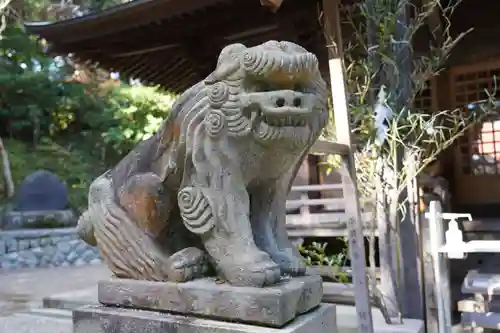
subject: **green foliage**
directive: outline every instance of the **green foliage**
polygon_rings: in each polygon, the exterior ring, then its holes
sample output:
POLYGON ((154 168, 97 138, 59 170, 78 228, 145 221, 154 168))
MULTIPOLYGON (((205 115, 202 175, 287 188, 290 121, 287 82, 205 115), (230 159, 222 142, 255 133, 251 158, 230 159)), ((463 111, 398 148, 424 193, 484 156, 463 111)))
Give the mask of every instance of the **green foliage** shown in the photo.
POLYGON ((17 120, 14 124, 14 130, 22 128, 31 122, 28 120, 36 113, 40 113, 49 106, 54 105, 58 96, 60 88, 51 81, 49 72, 50 62, 42 53, 41 46, 35 41, 24 34, 19 27, 10 26, 5 30, 4 36, 0 41, 0 85, 2 88, 0 91, 1 104, 0 105, 0 117, 4 118, 8 116, 17 120))
POLYGON ((340 269, 346 266, 347 256, 347 247, 343 248, 342 252, 334 254, 328 254, 326 250, 328 243, 323 243, 313 242, 309 245, 301 245, 297 247, 301 255, 305 258, 305 262, 307 265, 322 266, 326 266, 334 269, 335 273, 335 280, 343 282, 347 282, 348 278, 347 274, 340 269))
POLYGON ((87 8, 91 11, 99 11, 107 9, 112 7, 130 2, 131 0, 88 0, 83 2, 83 7, 87 8))
POLYGON ((130 85, 110 79, 104 82, 91 82, 84 84, 72 79, 74 70, 63 57, 52 58, 44 54, 44 44, 27 35, 20 27, 12 25, 6 29, 0 42, 0 137, 6 138, 5 143, 9 155, 15 185, 19 185, 28 174, 38 169, 46 169, 53 172, 66 182, 69 188, 70 202, 75 208, 80 209, 86 205, 88 187, 91 181, 108 167, 113 165, 140 141, 153 134, 168 115, 174 97, 162 91, 157 87, 130 85))
POLYGON ((36 139, 44 135, 49 135, 50 130, 57 126, 58 114, 56 110, 65 110, 71 107, 72 96, 79 100, 83 97, 84 87, 76 83, 66 81, 68 70, 61 58, 57 60, 46 56, 43 52, 43 45, 25 33, 20 27, 12 25, 5 30, 4 35, 0 42, 0 91, 0 124, 7 126, 0 128, 0 134, 7 132, 10 137, 27 137, 29 133, 37 133, 36 139))
MULTIPOLYGON (((23 0, 24 20, 33 22, 40 21, 55 21, 59 19, 67 18, 72 14, 72 10, 78 11, 84 13, 101 11, 116 6, 132 1, 130 0, 90 0, 68 1, 63 2, 61 7, 59 1, 47 0, 23 0)), ((1 10, 1 1, 10 1, 8 0, 0 0, 0 10, 1 10)))
POLYGON ((170 108, 174 100, 174 96, 161 92, 158 87, 134 86, 121 85, 106 92, 104 96, 100 96, 101 105, 100 113, 88 112, 81 116, 88 129, 82 133, 87 138, 92 138, 90 142, 91 146, 95 143, 108 159, 118 158, 127 152, 139 142, 154 134, 161 124, 169 115, 170 108), (98 132, 100 137, 95 137, 98 132))
POLYGON ((326 250, 327 243, 321 244, 317 242, 313 242, 310 246, 299 246, 299 252, 305 257, 307 265, 317 265, 336 266, 340 266, 344 265, 347 258, 345 252, 334 255, 328 255, 325 250, 326 250))

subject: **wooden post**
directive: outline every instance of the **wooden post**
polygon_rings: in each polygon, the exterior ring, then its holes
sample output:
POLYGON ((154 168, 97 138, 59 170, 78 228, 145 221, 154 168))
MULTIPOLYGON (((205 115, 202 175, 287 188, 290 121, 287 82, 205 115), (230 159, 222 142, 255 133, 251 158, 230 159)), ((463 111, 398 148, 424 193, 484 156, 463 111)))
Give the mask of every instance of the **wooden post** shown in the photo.
POLYGON ((410 299, 406 301, 409 303, 412 301, 413 305, 406 305, 405 308, 408 315, 411 318, 424 320, 425 316, 424 312, 424 293, 422 263, 422 246, 421 223, 419 205, 420 201, 418 177, 417 172, 417 161, 415 156, 409 155, 405 156, 405 165, 407 176, 407 206, 408 210, 406 214, 407 218, 403 221, 401 231, 401 237, 405 236, 405 233, 410 233, 413 237, 414 247, 405 254, 407 259, 410 255, 414 256, 412 260, 417 265, 410 270, 407 270, 406 265, 409 261, 403 261, 405 272, 405 285, 414 286, 414 292, 409 294, 410 299))
MULTIPOLYGON (((418 227, 412 219, 409 213, 412 208, 409 206, 407 198, 408 194, 405 188, 396 199, 398 210, 396 221, 399 221, 399 243, 401 263, 401 272, 402 280, 399 287, 401 292, 398 296, 402 296, 403 310, 403 316, 407 318, 418 319, 424 320, 423 301, 423 291, 419 266, 420 260, 420 247, 418 241, 418 227)), ((408 4, 399 9, 399 13, 396 26, 396 31, 395 60, 398 67, 398 72, 391 75, 397 78, 393 87, 396 93, 396 112, 409 112, 410 105, 409 102, 412 92, 412 60, 411 41, 407 40, 407 30, 410 23, 409 11, 408 4)), ((401 174, 404 167, 404 161, 407 153, 403 147, 399 147, 395 170, 396 174, 401 174)), ((399 187, 400 181, 397 181, 399 187)))
POLYGON ((355 289, 355 301, 358 323, 358 333, 374 333, 371 309, 370 295, 368 286, 363 231, 363 223, 361 216, 352 146, 349 111, 347 106, 346 91, 344 76, 342 41, 340 25, 339 4, 338 0, 323 0, 323 10, 326 40, 328 44, 329 63, 331 90, 335 121, 337 142, 351 148, 349 153, 342 156, 342 182, 344 186, 344 199, 346 203, 345 213, 348 219, 349 250, 353 272, 353 282, 355 289))
POLYGON ((420 230, 422 245, 422 264, 424 285, 425 305, 426 313, 425 311, 426 333, 439 333, 438 322, 436 296, 434 290, 435 279, 434 274, 433 259, 433 255, 430 242, 429 243, 430 238, 429 233, 430 232, 429 223, 442 223, 438 216, 441 214, 441 206, 433 204, 433 209, 428 212, 433 215, 428 218, 422 218, 421 221, 420 230))
POLYGON ((385 186, 384 171, 387 170, 387 166, 383 158, 378 158, 377 163, 377 169, 379 173, 376 177, 376 213, 377 227, 379 238, 380 283, 379 287, 380 293, 380 306, 385 308, 393 324, 396 321, 400 322, 401 307, 398 296, 397 275, 397 266, 394 265, 395 261, 393 257, 397 255, 396 232, 391 226, 388 212, 387 201, 387 195, 385 186))

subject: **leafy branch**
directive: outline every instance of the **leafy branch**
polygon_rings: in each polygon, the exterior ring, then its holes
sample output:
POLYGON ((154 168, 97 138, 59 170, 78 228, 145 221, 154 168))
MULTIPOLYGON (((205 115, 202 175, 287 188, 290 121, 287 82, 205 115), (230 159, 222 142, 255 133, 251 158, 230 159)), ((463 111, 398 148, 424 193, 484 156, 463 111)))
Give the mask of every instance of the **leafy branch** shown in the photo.
MULTIPOLYGON (((406 198, 401 198, 410 179, 425 174, 426 169, 445 150, 454 144, 459 137, 478 124, 498 106, 495 100, 496 85, 489 91, 484 92, 484 100, 476 101, 474 110, 459 108, 452 110, 422 110, 415 107, 416 101, 427 88, 429 83, 440 74, 453 49, 472 29, 453 36, 451 32, 451 16, 460 4, 460 0, 443 5, 440 0, 429 0, 418 6, 409 0, 366 0, 360 3, 342 6, 343 24, 353 37, 344 48, 344 64, 353 132, 356 133, 356 150, 355 157, 360 195, 368 200, 368 210, 383 209, 386 222, 387 228, 399 238, 399 230, 394 230, 405 217, 406 198), (412 48, 415 34, 429 27, 432 36, 426 52, 417 52, 412 48), (429 24, 440 17, 439 24, 429 24), (408 162, 414 161, 410 172, 408 162)), ((329 127, 324 134, 325 139, 335 141, 335 135, 329 127)), ((331 167, 339 167, 339 159, 329 157, 327 161, 331 167)), ((325 35, 329 45, 336 45, 335 36, 325 35)))

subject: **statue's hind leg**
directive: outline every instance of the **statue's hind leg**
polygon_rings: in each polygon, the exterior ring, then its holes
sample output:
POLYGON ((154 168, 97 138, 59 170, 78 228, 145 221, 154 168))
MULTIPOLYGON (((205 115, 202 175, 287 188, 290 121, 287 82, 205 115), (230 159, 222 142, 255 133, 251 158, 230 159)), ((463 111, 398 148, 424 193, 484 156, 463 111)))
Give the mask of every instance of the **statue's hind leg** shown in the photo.
MULTIPOLYGON (((206 265, 205 255, 202 250, 192 247, 187 247, 175 253, 169 251, 167 246, 161 246, 157 240, 161 232, 168 227, 168 218, 174 201, 165 194, 159 177, 151 173, 132 176, 117 193, 120 205, 116 204, 112 195, 105 200, 98 201, 101 212, 95 211, 93 216, 98 218, 98 223, 94 223, 94 233, 103 258, 110 268, 118 277, 162 281, 186 281, 203 275, 206 265)), ((110 185, 102 184, 109 187, 107 191, 112 191, 110 185)))

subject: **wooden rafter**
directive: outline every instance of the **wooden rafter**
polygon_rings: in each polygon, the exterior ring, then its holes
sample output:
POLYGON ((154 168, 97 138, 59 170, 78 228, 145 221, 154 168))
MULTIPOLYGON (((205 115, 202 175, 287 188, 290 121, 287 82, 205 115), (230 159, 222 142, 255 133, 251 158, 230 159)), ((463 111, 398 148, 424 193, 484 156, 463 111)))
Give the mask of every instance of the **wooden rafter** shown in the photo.
MULTIPOLYGON (((119 15, 118 11, 113 12, 109 22, 100 17, 71 20, 73 21, 46 25, 28 26, 29 30, 48 40, 54 53, 72 53, 79 57, 102 65, 107 69, 111 69, 146 80, 151 83, 160 84, 172 92, 179 92, 207 76, 213 69, 220 51, 227 44, 240 42, 250 46, 272 39, 287 40, 298 42, 324 59, 324 49, 313 44, 318 41, 309 37, 320 28, 315 15, 318 1, 289 0, 282 3, 280 10, 273 14, 256 0, 211 0, 214 5, 200 7, 181 16, 165 13, 154 20, 148 18, 130 19, 128 8, 119 15), (293 28, 293 22, 301 22, 300 29, 293 28), (303 44, 299 34, 310 43, 303 44), (183 57, 182 61, 178 59, 179 54, 183 57), (82 29, 86 33, 79 34, 82 29), (190 77, 187 81, 183 77, 190 77)), ((155 8, 160 8, 168 0, 148 0, 157 4, 155 8)), ((147 13, 141 10, 136 14, 144 17, 147 13)))

